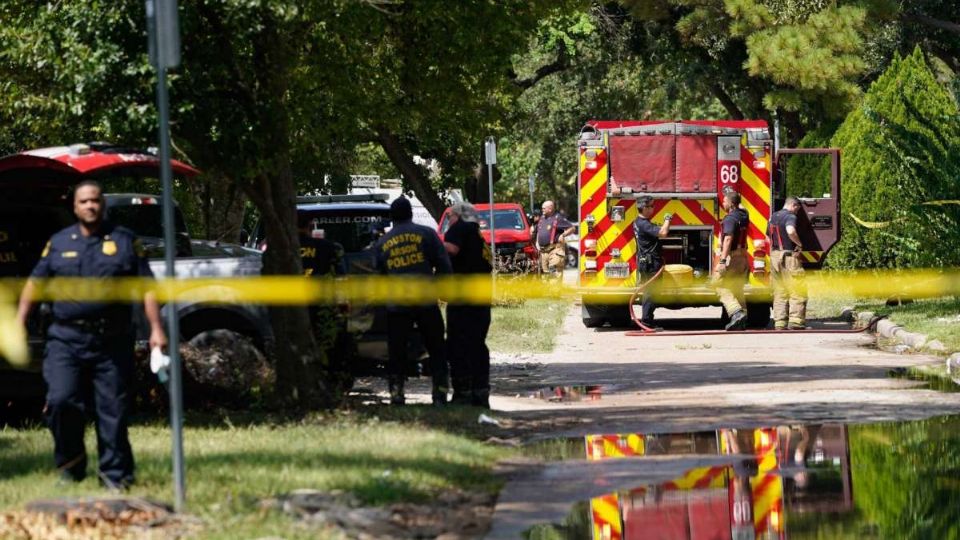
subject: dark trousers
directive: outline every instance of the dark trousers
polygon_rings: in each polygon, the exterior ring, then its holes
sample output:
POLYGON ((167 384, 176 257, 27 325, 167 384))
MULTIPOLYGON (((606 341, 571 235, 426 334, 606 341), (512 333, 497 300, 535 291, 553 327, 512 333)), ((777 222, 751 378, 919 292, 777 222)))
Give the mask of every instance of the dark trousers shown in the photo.
POLYGON ((490 354, 485 342, 491 321, 491 306, 463 305, 447 304, 447 352, 450 363, 454 398, 459 400, 471 396, 489 396, 490 354))
POLYGON ((415 323, 419 330, 429 356, 429 362, 433 383, 433 391, 446 393, 449 388, 449 372, 445 353, 443 320, 438 305, 418 307, 396 308, 388 310, 387 318, 388 328, 388 362, 387 371, 390 381, 399 382, 404 380, 406 367, 408 362, 407 354, 409 339, 415 323))
MULTIPOLYGON (((652 324, 654 321, 654 313, 656 306, 654 300, 664 276, 660 276, 654 281, 649 284, 644 290, 641 311, 641 321, 645 324, 652 324)), ((647 262, 641 262, 638 266, 642 276, 641 282, 648 280, 660 270, 663 266, 662 260, 658 258, 654 258, 647 262)))
MULTIPOLYGON (((134 478, 134 460, 128 436, 128 389, 132 368, 133 341, 129 336, 98 337, 59 327, 60 337, 50 337, 47 342, 43 372, 48 388, 46 418, 54 439, 54 454, 56 467, 69 472, 75 479, 82 479, 86 472, 87 458, 83 439, 87 413, 92 404, 97 436, 100 474, 115 484, 130 483, 134 478)), ((56 333, 56 324, 51 330, 51 334, 56 333)))

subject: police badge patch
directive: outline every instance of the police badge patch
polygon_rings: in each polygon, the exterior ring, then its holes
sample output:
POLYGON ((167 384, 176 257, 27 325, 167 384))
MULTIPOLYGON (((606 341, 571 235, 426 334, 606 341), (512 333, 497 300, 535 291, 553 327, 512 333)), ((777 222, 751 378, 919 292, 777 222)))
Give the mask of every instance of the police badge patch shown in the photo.
POLYGON ((105 240, 102 245, 102 252, 104 255, 111 256, 115 255, 117 252, 117 246, 115 241, 111 240, 105 240))

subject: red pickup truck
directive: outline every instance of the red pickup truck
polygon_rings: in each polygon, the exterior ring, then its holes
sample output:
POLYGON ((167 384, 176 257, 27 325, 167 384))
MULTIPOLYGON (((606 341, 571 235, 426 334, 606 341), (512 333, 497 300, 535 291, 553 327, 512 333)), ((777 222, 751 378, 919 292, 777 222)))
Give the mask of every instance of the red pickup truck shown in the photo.
MULTIPOLYGON (((495 224, 494 228, 499 271, 529 271, 535 269, 537 257, 536 249, 531 241, 530 232, 530 224, 527 219, 522 205, 515 203, 495 203, 493 207, 495 224)), ((476 204, 474 206, 478 215, 478 221, 483 238, 490 243, 490 204, 476 204)), ((441 239, 450 226, 450 208, 447 208, 441 217, 438 230, 441 239)))

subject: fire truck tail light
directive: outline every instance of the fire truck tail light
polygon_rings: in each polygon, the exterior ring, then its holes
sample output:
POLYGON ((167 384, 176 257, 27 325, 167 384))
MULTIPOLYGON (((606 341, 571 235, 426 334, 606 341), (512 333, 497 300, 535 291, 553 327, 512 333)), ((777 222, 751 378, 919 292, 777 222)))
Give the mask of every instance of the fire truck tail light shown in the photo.
POLYGON ((592 160, 596 158, 597 154, 596 150, 587 150, 583 153, 588 160, 592 160))
POLYGON ((597 256, 597 241, 594 239, 585 239, 584 242, 584 256, 594 258, 597 256))
POLYGON ((590 271, 595 272, 597 271, 597 261, 593 260, 586 260, 584 263, 584 267, 586 271, 590 271))
POLYGON ((585 163, 585 168, 591 170, 597 169, 597 162, 594 160, 590 160, 585 163))
POLYGON ((753 267, 755 272, 761 272, 761 273, 765 270, 766 266, 766 265, 765 261, 755 259, 753 262, 753 267))

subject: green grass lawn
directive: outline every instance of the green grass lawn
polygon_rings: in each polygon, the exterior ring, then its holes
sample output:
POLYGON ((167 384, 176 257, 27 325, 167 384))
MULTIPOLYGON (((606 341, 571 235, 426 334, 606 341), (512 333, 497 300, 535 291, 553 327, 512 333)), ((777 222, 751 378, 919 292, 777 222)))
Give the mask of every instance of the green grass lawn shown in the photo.
MULTIPOLYGON (((382 407, 360 412, 347 411, 297 420, 265 421, 249 413, 232 420, 225 416, 190 417, 184 434, 188 491, 188 512, 205 520, 204 538, 252 538, 269 535, 290 538, 324 537, 317 529, 307 529, 283 514, 258 508, 257 501, 300 488, 343 491, 372 506, 405 501, 426 501, 447 490, 494 492, 499 487, 490 473, 493 464, 508 451, 480 443, 475 409, 457 408, 437 412, 426 407, 409 407, 399 410, 382 407)), ((47 430, 38 427, 20 430, 0 430, 0 510, 13 510, 34 499, 63 496, 104 494, 92 477, 75 486, 58 487, 52 465, 52 440, 47 430)), ((138 482, 130 494, 172 502, 170 431, 159 419, 132 426, 131 439, 137 462, 138 482)), ((95 471, 95 439, 91 428, 87 434, 87 447, 91 457, 90 472, 95 471)))
POLYGON ((570 304, 570 300, 558 299, 530 299, 516 305, 502 306, 495 306, 492 311, 492 322, 487 341, 490 351, 503 353, 532 352, 544 353, 552 351, 570 304))
POLYGON ((887 306, 882 302, 858 303, 857 311, 872 311, 878 314, 886 314, 894 322, 904 327, 909 331, 927 335, 930 340, 936 339, 942 342, 949 351, 960 351, 960 298, 954 297, 918 300, 914 302, 898 306, 887 306))

